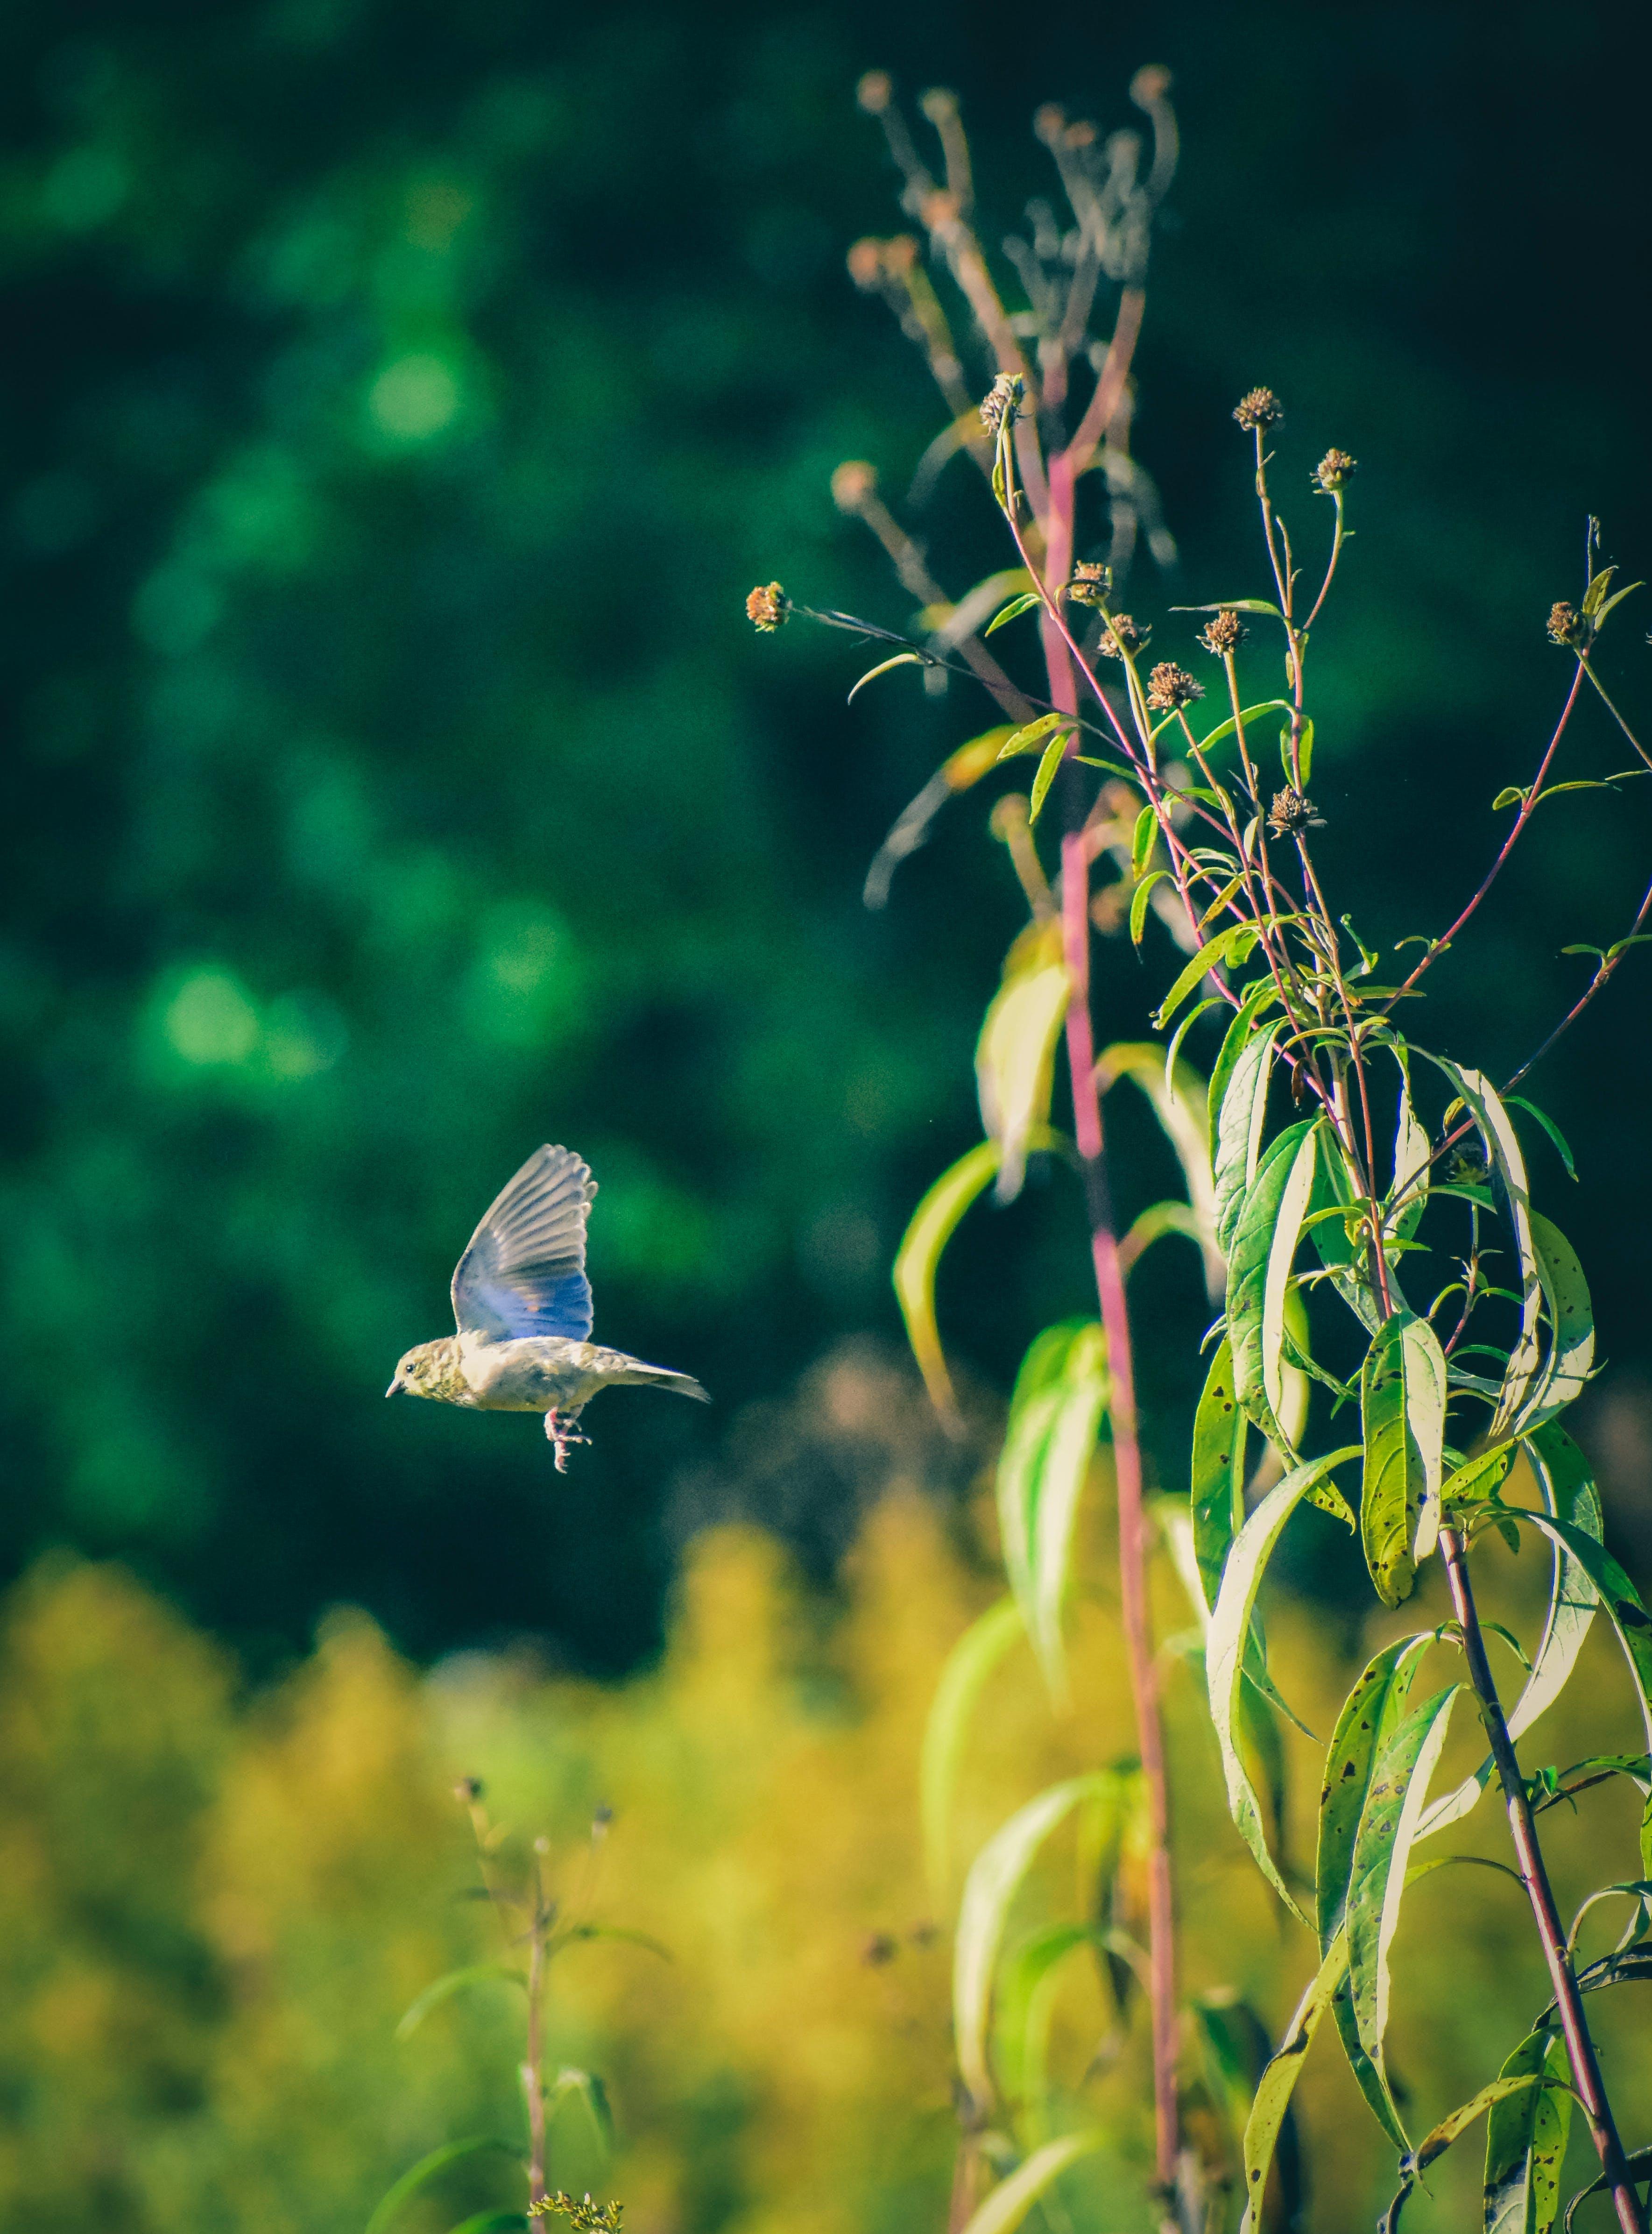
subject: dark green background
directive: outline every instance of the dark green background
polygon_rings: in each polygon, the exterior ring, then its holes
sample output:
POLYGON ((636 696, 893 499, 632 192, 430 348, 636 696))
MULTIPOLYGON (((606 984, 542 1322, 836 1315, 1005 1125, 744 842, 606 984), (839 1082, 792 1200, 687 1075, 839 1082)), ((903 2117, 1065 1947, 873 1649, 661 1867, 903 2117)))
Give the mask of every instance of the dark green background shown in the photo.
MULTIPOLYGON (((1235 395, 1265 378, 1289 401, 1281 482, 1313 528, 1306 470, 1332 440, 1361 458, 1346 591, 1316 644, 1322 857, 1368 937, 1438 929, 1489 854, 1492 792, 1529 775, 1567 671, 1541 630, 1550 600, 1577 592, 1585 513, 1633 571, 1651 570, 1642 10, 1196 5, 1154 11, 741 9, 217 3, 15 10, 0 32, 1 662, 9 738, 0 996, 3 1567, 59 1539, 125 1557, 260 1659, 305 1641, 318 1608, 353 1598, 415 1653, 534 1630, 599 1670, 648 1650, 677 1530, 732 1416, 849 1331, 894 1329, 886 1262, 920 1187, 972 1138, 971 1039, 1016 911, 1001 853, 962 807, 872 918, 857 896, 881 831, 977 711, 890 683, 844 712, 855 655, 840 637, 752 637, 740 603, 757 578, 902 626, 911 607, 826 487, 840 458, 875 458, 896 488, 939 421, 926 376, 843 270, 849 240, 898 225, 878 136, 850 99, 865 66, 959 88, 997 232, 1048 182, 1026 120, 1048 97, 1113 127, 1139 62, 1173 67, 1187 145, 1149 307, 1138 435, 1185 554, 1180 578, 1137 585, 1136 610, 1257 588, 1235 395), (532 1424, 380 1401, 399 1350, 443 1329, 450 1264, 489 1194, 542 1137, 579 1146, 604 1186, 591 1235, 600 1336, 702 1376, 717 1409, 610 1396, 565 1484, 532 1424)), ((1644 800, 1558 803, 1430 1004, 1433 1042, 1500 1075, 1582 982, 1562 944, 1616 934, 1652 864, 1644 800)), ((1648 1361, 1648 974, 1638 963, 1536 1084, 1583 1157, 1581 1191, 1546 1162, 1540 1187, 1589 1262, 1627 1418, 1648 1361)), ((964 1356, 1002 1386, 1031 1329, 1085 1296, 1059 1209, 1039 1199, 965 1236, 946 1307, 964 1356)), ((1169 1469, 1200 1303, 1185 1266, 1144 1275, 1151 1435, 1169 1469)), ((1107 949, 1099 988, 1108 1035, 1137 1035, 1165 974, 1107 949)), ((956 591, 998 559, 989 531, 939 518, 935 562, 956 591)), ((1629 606, 1603 669, 1646 706, 1649 606, 1629 606)), ((787 1524, 818 1565, 843 1533, 827 1483, 787 1524)), ((1652 1494, 1619 1421, 1619 1526, 1652 1494)), ((1575 763, 1599 771, 1628 757, 1591 714, 1575 763)))

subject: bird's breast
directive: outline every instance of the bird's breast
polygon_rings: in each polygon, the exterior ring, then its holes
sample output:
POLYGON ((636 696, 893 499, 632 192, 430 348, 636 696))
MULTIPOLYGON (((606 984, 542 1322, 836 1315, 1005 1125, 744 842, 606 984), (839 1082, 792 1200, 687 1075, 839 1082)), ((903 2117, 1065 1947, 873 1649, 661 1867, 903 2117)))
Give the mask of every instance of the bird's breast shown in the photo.
POLYGON ((542 1412, 553 1408, 577 1408, 601 1382, 592 1373, 590 1346, 558 1338, 539 1337, 483 1343, 468 1336, 460 1340, 464 1374, 477 1408, 542 1412))

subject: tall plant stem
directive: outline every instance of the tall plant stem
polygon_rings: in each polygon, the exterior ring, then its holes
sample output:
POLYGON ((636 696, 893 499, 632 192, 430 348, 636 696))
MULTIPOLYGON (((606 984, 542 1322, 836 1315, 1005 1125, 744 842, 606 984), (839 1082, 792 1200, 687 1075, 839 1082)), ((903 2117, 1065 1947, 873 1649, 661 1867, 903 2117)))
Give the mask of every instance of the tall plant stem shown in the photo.
POLYGON ((536 1855, 533 1877, 534 1908, 527 1985, 527 2023, 526 2055, 519 2073, 526 2099, 530 2139, 528 2176, 531 2205, 543 2202, 546 2196, 546 2126, 543 2064, 543 2003, 546 1960, 545 1938, 548 1924, 542 1878, 536 1855))
POLYGON ((1088 858, 1081 833, 1070 832, 1061 850, 1064 946, 1072 988, 1067 1020, 1067 1043, 1072 1081, 1075 1143, 1081 1166, 1097 1296, 1106 1341, 1117 1503, 1122 1626, 1149 1816, 1148 1900, 1149 1974, 1157 2178, 1162 2192, 1173 2192, 1179 2150, 1175 1919, 1169 1847, 1168 1794, 1159 1686, 1151 1633, 1141 1461, 1134 1397, 1132 1341, 1123 1274, 1107 1174, 1089 1005, 1088 971, 1088 858))
POLYGON ((1519 1874, 1527 1893, 1551 1983, 1576 2086, 1610 2192, 1621 2234, 1647 2234, 1647 2221, 1632 2181, 1592 2042, 1538 1840, 1525 1786, 1487 1658, 1462 1539, 1455 1529, 1441 1528, 1439 1540, 1454 1610, 1462 1630, 1466 1661, 1505 1800, 1519 1874))

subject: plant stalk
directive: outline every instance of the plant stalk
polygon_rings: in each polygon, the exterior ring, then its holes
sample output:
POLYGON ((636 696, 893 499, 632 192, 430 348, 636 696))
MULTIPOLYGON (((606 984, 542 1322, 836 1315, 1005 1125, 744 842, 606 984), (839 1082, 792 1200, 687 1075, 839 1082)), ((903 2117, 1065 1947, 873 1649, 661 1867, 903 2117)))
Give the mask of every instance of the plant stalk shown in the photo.
POLYGON ((1456 1617, 1462 1629, 1466 1657, 1505 1800, 1518 1871, 1525 1888, 1547 1966, 1577 2088, 1610 2192, 1621 2234, 1647 2234, 1647 2220, 1636 2190, 1604 2086, 1539 1844, 1529 1797, 1490 1667, 1472 1586, 1465 1546, 1455 1528, 1442 1527, 1439 1543, 1456 1617))
POLYGON ((528 2177, 531 2205, 546 2198, 546 2123, 543 2068, 543 2002, 545 1967, 545 1936, 548 1921, 540 1873, 536 1855, 534 1871, 534 1913, 526 1989, 528 2004, 526 2054, 519 2074, 526 2098, 530 2136, 528 2177))

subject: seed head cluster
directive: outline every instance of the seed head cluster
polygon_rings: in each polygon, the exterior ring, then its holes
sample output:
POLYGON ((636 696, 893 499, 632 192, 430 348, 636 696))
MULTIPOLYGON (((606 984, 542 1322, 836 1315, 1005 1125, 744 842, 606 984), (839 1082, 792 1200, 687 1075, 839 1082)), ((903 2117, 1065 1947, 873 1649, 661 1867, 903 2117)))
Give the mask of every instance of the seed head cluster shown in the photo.
POLYGON ((1273 391, 1266 387, 1257 387, 1247 392, 1240 400, 1232 415, 1242 428, 1248 432, 1263 432, 1283 422, 1283 407, 1273 391))
POLYGON ((1120 658, 1145 649, 1151 633, 1151 624, 1137 623, 1129 614, 1114 615, 1100 637, 1100 650, 1105 656, 1120 658))
POLYGON ((780 583, 774 582, 766 585, 756 586, 749 593, 746 602, 747 615, 761 633, 774 632, 784 624, 790 611, 790 602, 780 583))
POLYGON ((1342 490, 1356 468, 1357 461, 1346 452, 1334 447, 1329 448, 1315 469, 1312 478, 1315 486, 1322 493, 1333 494, 1342 490))
POLYGON ((1591 624, 1567 601, 1557 601, 1551 607, 1546 625, 1546 634, 1552 643, 1582 652, 1587 650, 1592 639, 1591 624))
POLYGON ((1067 593, 1069 601, 1078 604, 1094 607, 1100 606, 1112 588, 1112 570, 1100 562, 1084 561, 1076 564, 1067 593))
POLYGON ((1149 708, 1162 711, 1178 711, 1204 697, 1205 688, 1185 670, 1172 663, 1164 662, 1156 665, 1151 672, 1146 696, 1149 708))
POLYGON ((616 2201, 597 2205, 588 2192, 578 2202, 566 2192, 558 2191, 529 2205, 526 2216, 543 2219, 554 2216, 566 2218, 577 2234, 620 2234, 624 2205, 616 2201))
POLYGON ((980 415, 986 431, 996 435, 1004 427, 1013 424, 1019 413, 1025 386, 1020 375, 999 373, 995 378, 992 387, 980 406, 980 415))
POLYGON ((1323 819, 1316 814, 1313 801, 1293 787, 1286 787, 1275 794, 1268 813, 1270 833, 1276 838, 1296 835, 1306 828, 1324 826, 1323 819))
POLYGON ((1216 614, 1199 634, 1198 640, 1205 649, 1214 656, 1222 656, 1233 652, 1248 637, 1249 631, 1237 611, 1224 607, 1216 614))

